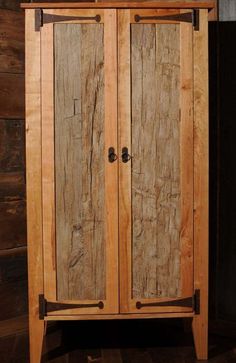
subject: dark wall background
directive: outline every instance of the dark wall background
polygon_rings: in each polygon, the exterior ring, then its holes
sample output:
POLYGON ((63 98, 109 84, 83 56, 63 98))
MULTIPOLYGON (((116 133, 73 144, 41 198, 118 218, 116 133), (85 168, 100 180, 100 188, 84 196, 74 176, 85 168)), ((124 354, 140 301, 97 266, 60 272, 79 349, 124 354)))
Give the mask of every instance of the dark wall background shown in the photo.
POLYGON ((22 13, 19 8, 19 1, 1 1, 0 2, 0 320, 13 318, 27 313, 27 273, 26 248, 25 175, 25 156, 24 117, 24 18, 22 13))
POLYGON ((219 56, 219 111, 219 149, 218 153, 219 173, 219 188, 218 193, 219 213, 218 218, 219 228, 216 271, 216 295, 217 305, 216 310, 217 318, 236 322, 236 141, 235 137, 236 133, 236 45, 235 41, 236 37, 236 21, 230 22, 219 22, 218 38, 219 56))
MULTIPOLYGON (((0 0, 0 321, 19 317, 27 313, 27 269, 25 177, 25 148, 24 125, 24 13, 19 9, 20 0, 0 0)), ((236 149, 235 135, 236 127, 236 48, 235 44, 236 34, 236 22, 210 22, 209 27, 209 63, 210 85, 210 316, 211 320, 236 321, 236 189, 236 165, 235 161, 236 149)), ((227 8, 229 0, 221 0, 221 9, 224 9, 224 20, 227 15, 227 8)), ((228 8, 230 15, 232 20, 232 8, 228 8)))

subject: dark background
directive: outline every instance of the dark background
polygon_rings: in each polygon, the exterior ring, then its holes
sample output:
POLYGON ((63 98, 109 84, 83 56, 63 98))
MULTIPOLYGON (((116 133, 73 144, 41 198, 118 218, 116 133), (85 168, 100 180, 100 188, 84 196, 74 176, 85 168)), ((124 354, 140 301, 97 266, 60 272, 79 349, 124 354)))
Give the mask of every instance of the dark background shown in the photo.
MULTIPOLYGON (((25 125, 24 90, 24 12, 19 8, 20 0, 0 0, 0 340, 5 338, 2 358, 10 350, 15 350, 15 354, 22 356, 22 347, 27 347, 27 335, 18 335, 27 331, 27 263, 25 172, 25 142, 24 129, 25 125), (8 340, 17 333, 19 340, 8 340)), ((210 111, 210 229, 210 301, 209 305, 210 327, 210 332, 217 332, 221 335, 236 337, 236 39, 236 21, 225 21, 236 19, 236 5, 230 0, 220 0, 219 21, 213 21, 209 23, 209 67, 210 111)), ((0 361, 16 363, 21 362, 20 358, 5 359, 0 361)), ((91 322, 86 325, 82 323, 86 336, 86 331, 91 328, 91 322)), ((108 330, 113 329, 108 323, 104 323, 108 330)), ((137 327, 141 329, 140 323, 132 323, 137 327)), ((120 329, 124 329, 119 322, 120 329)))

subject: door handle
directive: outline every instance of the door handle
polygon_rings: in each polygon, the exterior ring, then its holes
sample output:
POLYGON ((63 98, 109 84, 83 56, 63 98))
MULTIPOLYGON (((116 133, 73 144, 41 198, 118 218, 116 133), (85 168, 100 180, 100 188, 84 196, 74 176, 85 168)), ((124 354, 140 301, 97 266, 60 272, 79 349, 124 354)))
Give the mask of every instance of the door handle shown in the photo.
POLYGON ((131 158, 131 156, 128 151, 128 148, 127 147, 123 147, 122 150, 122 161, 123 163, 127 163, 131 158))
POLYGON ((114 147, 109 147, 108 152, 108 160, 111 164, 112 163, 117 160, 118 157, 117 156, 115 153, 115 151, 114 147))

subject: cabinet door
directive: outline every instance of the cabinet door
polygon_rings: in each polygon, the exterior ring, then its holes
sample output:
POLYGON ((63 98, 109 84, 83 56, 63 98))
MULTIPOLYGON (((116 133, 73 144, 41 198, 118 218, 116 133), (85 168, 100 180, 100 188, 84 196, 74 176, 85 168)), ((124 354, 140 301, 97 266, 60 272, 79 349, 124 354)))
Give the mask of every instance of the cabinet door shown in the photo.
POLYGON ((118 311, 118 229, 117 225, 118 215, 118 161, 108 162, 108 150, 111 146, 117 152, 117 97, 116 10, 66 10, 44 10, 44 24, 41 29, 42 69, 42 155, 43 211, 44 294, 51 311, 48 315, 60 315, 114 313, 118 311))
POLYGON ((193 31, 191 10, 137 10, 119 10, 118 25, 118 76, 119 80, 118 97, 119 150, 124 152, 124 160, 120 164, 119 220, 120 252, 120 283, 121 311, 137 313, 168 312, 192 312, 193 280, 193 82, 192 39, 193 31))

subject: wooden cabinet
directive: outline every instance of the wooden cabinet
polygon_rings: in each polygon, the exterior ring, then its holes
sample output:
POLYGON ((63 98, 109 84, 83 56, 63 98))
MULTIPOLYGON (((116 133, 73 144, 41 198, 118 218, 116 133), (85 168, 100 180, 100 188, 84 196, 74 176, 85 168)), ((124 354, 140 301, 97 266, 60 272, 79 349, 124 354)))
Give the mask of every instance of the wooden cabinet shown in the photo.
POLYGON ((207 358, 208 245, 208 10, 213 6, 212 2, 182 1, 156 2, 149 3, 95 3, 23 4, 26 11, 26 111, 29 291, 31 363, 39 363, 45 322, 49 320, 122 319, 140 318, 175 317, 192 318, 197 357, 201 359, 207 358))

